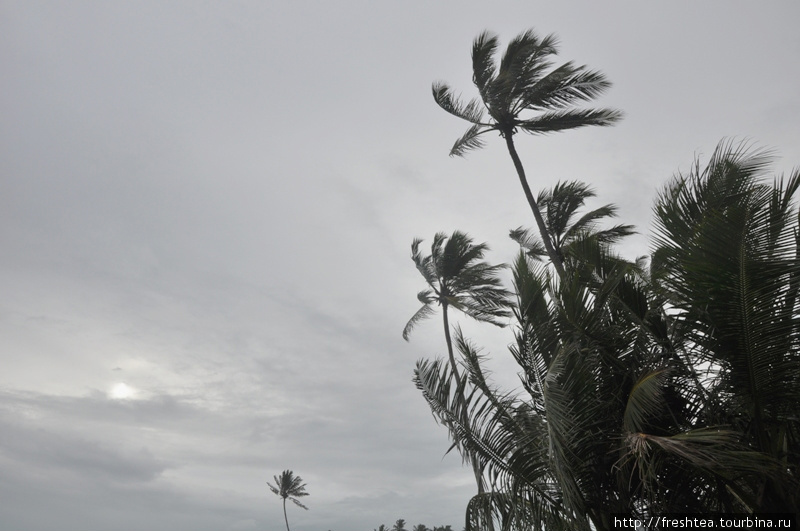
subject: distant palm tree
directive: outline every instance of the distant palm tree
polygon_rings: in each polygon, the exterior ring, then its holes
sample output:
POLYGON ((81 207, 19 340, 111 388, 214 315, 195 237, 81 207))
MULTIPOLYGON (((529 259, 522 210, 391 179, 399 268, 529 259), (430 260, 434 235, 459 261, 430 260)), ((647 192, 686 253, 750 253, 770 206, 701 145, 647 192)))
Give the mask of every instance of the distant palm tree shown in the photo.
POLYGON ((603 74, 569 62, 551 70, 550 57, 557 54, 557 39, 553 34, 540 39, 531 29, 515 37, 508 45, 498 67, 494 58, 498 45, 498 37, 488 32, 483 32, 474 41, 472 51, 473 81, 481 95, 465 104, 458 99, 447 84, 439 82, 433 84, 432 89, 435 102, 446 111, 473 124, 463 136, 456 141, 450 152, 451 156, 463 156, 466 152, 484 146, 483 134, 495 130, 504 138, 528 202, 533 213, 547 253, 561 278, 564 274, 563 261, 547 232, 544 220, 528 184, 524 169, 514 144, 513 135, 520 129, 531 134, 543 134, 591 125, 604 126, 610 125, 622 118, 622 112, 610 109, 580 109, 573 107, 576 103, 593 99, 611 86, 603 74))
POLYGON ((277 487, 267 483, 271 491, 283 499, 283 508, 287 531, 290 531, 286 511, 286 500, 288 499, 301 508, 307 510, 309 509, 296 498, 298 498, 310 495, 305 490, 305 484, 303 484, 301 476, 295 476, 291 470, 285 470, 278 476, 273 476, 277 487))

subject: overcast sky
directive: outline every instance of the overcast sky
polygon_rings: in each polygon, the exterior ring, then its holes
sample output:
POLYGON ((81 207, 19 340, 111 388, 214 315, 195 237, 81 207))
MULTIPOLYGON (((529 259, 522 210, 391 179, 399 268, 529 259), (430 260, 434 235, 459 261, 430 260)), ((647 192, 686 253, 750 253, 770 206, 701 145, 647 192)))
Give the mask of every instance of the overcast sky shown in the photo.
MULTIPOLYGON (((292 1, 50 2, 0 0, 0 501, 0 529, 70 531, 279 530, 284 526, 280 500, 266 488, 272 477, 288 467, 307 482, 309 512, 288 506, 293 530, 367 531, 398 519, 460 528, 475 482, 456 454, 444 457, 449 441, 411 381, 415 360, 445 354, 440 321, 426 322, 405 343, 400 330, 417 308, 415 293, 425 286, 409 258, 411 240, 458 228, 491 245, 490 262, 511 261, 515 250, 507 231, 534 223, 500 139, 463 159, 448 158, 449 147, 467 126, 434 105, 431 82, 444 79, 471 98, 470 46, 484 28, 500 34, 503 43, 527 28, 560 36, 562 57, 603 71, 615 85, 596 104, 619 108, 627 115, 615 128, 586 129, 547 137, 519 137, 517 145, 535 191, 572 178, 592 183, 601 203, 618 203, 622 222, 637 224, 641 233, 624 247, 629 256, 646 254, 651 203, 658 189, 678 170, 688 170, 695 155, 707 157, 723 137, 746 138, 777 153, 776 173, 800 165, 800 4, 795 0, 765 2, 458 2, 292 1)), ((512 331, 489 329, 461 320, 470 336, 491 355, 497 381, 511 387, 517 377, 507 349, 512 331)))

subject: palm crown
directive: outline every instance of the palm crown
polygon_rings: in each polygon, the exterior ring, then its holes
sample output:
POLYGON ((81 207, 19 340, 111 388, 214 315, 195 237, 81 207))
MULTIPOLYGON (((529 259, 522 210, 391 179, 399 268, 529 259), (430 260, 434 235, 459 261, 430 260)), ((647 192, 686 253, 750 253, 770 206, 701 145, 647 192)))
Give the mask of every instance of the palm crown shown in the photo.
POLYGON ((305 486, 300 476, 295 476, 292 470, 285 470, 278 476, 273 476, 275 482, 277 486, 267 483, 272 492, 282 498, 283 502, 283 509, 287 527, 287 531, 289 531, 288 519, 286 515, 286 500, 289 499, 296 505, 307 510, 309 509, 296 498, 298 498, 310 495, 305 490, 305 486))
POLYGON ((557 39, 553 34, 540 39, 531 29, 520 34, 510 42, 498 66, 494 58, 498 45, 498 37, 488 32, 483 32, 474 41, 472 51, 473 81, 481 95, 465 104, 455 97, 450 87, 444 82, 434 83, 432 89, 435 101, 446 111, 473 124, 462 137, 457 140, 451 150, 451 155, 462 155, 469 150, 483 146, 482 134, 494 130, 505 136, 511 136, 519 129, 532 134, 542 134, 592 125, 607 126, 623 117, 620 111, 609 109, 577 109, 573 107, 576 103, 593 99, 609 88, 610 84, 603 74, 569 62, 552 69, 551 57, 557 53, 557 39), (527 110, 536 113, 530 116, 522 116, 527 110))
MULTIPOLYGON (((598 229, 599 222, 607 218, 616 217, 617 206, 609 204, 582 214, 577 218, 579 210, 585 206, 586 200, 595 197, 596 193, 591 187, 584 183, 576 181, 558 183, 551 189, 541 191, 538 195, 537 202, 543 214, 546 226, 555 246, 559 251, 561 258, 566 260, 577 259, 576 255, 591 241, 606 246, 613 244, 625 237, 634 233, 634 226, 625 224, 621 224, 605 229, 598 229)), ((510 237, 524 248, 529 256, 538 260, 547 253, 540 240, 528 230, 521 227, 510 232, 510 237)))
POLYGON ((421 239, 415 239, 412 245, 412 260, 430 288, 418 293, 418 299, 423 305, 408 322, 403 331, 403 338, 407 340, 412 329, 420 321, 432 315, 434 311, 433 304, 438 303, 446 310, 450 305, 477 320, 503 326, 501 319, 510 316, 507 299, 510 293, 501 287, 501 280, 495 275, 504 265, 489 265, 481 260, 488 247, 485 243, 473 244, 469 236, 457 230, 449 237, 443 233, 436 233, 431 248, 431 254, 426 256, 420 252, 421 239))

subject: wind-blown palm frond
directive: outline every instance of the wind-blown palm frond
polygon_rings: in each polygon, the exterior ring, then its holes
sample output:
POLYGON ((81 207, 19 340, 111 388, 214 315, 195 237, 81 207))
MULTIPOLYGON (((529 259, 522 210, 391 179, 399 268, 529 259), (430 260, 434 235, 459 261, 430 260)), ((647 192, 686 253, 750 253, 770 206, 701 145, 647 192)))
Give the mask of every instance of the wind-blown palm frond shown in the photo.
POLYGON ((450 154, 452 156, 461 156, 468 151, 481 148, 485 146, 485 141, 479 136, 491 130, 484 126, 476 124, 471 127, 465 132, 463 136, 456 140, 451 149, 450 154))
MULTIPOLYGON (((484 463, 494 481, 504 481, 523 473, 526 480, 512 496, 522 503, 516 513, 497 513, 498 508, 483 504, 482 500, 494 497, 494 493, 480 493, 470 503, 468 522, 470 526, 488 522, 493 511, 500 518, 503 529, 518 528, 509 526, 513 523, 530 525, 534 521, 540 522, 571 521, 558 507, 558 493, 546 472, 547 458, 540 445, 528 445, 532 438, 541 436, 530 432, 513 399, 496 391, 486 380, 480 364, 480 355, 458 330, 456 334, 456 342, 465 362, 469 380, 473 385, 472 391, 463 401, 454 396, 454 373, 438 361, 432 362, 422 360, 417 364, 414 380, 428 402, 436 419, 449 428, 454 448, 458 448, 465 459, 484 463), (525 469, 516 468, 509 456, 526 447, 540 452, 537 458, 529 451, 525 460, 525 469), (523 506, 525 519, 521 520, 523 506)), ((563 524, 560 528, 569 528, 563 524)))
POLYGON ((462 104, 452 93, 451 87, 444 83, 435 83, 432 87, 434 99, 439 106, 451 114, 455 116, 478 125, 482 125, 484 112, 483 103, 477 98, 472 100, 466 104, 462 104))
POLYGON ((418 300, 424 304, 410 319, 403 330, 402 336, 407 342, 413 328, 420 322, 430 317, 435 314, 435 310, 431 304, 437 300, 433 295, 432 290, 425 290, 418 293, 418 300))
POLYGON ((486 88, 494 77, 496 66, 494 61, 494 57, 498 44, 498 38, 489 32, 483 31, 474 41, 472 51, 473 75, 473 82, 478 89, 480 94, 484 101, 486 100, 486 88))
POLYGON ((544 113, 534 118, 516 121, 515 126, 530 134, 547 134, 555 132, 589 126, 606 126, 614 124, 621 118, 617 111, 603 109, 601 110, 583 110, 553 111, 544 113))

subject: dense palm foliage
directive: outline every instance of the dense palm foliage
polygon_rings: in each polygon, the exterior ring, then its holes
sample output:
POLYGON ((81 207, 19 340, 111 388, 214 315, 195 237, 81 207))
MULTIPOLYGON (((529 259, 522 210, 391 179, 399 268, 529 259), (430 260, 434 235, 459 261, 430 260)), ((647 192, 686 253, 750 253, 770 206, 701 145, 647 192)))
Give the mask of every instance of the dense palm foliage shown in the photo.
POLYGON ((286 500, 289 499, 296 505, 304 509, 308 510, 308 508, 300 502, 297 498, 308 496, 308 494, 305 490, 305 486, 300 476, 294 476, 293 470, 285 470, 278 476, 274 476, 275 486, 269 483, 267 483, 271 491, 282 499, 283 503, 283 508, 287 531, 290 531, 288 521, 286 510, 286 500))
POLYGON ((688 174, 675 177, 656 200, 652 260, 631 262, 615 255, 614 244, 632 230, 625 224, 601 230, 599 223, 615 211, 608 206, 578 215, 591 190, 578 183, 563 184, 539 196, 550 238, 564 258, 567 274, 556 281, 541 261, 541 245, 522 229, 511 233, 524 247, 512 266, 516 296, 514 357, 521 370, 522 392, 508 393, 496 389, 487 378, 478 349, 458 333, 455 339, 467 383, 463 399, 454 392, 455 368, 436 360, 417 363, 415 382, 466 458, 479 464, 494 488, 471 499, 467 511, 468 529, 486 529, 490 520, 504 529, 612 529, 612 513, 640 516, 673 512, 745 511, 800 511, 800 324, 797 292, 800 285, 799 213, 792 200, 800 186, 800 172, 768 184, 763 177, 769 161, 764 153, 723 142, 703 169, 698 162, 688 174))
POLYGON ((434 99, 444 110, 472 124, 463 136, 456 141, 451 150, 450 155, 464 155, 467 151, 484 146, 483 134, 496 131, 503 137, 536 222, 545 249, 560 277, 564 274, 562 259, 550 238, 540 211, 530 189, 521 160, 516 150, 513 136, 519 130, 532 134, 544 134, 587 126, 605 126, 613 124, 622 117, 621 112, 609 109, 577 109, 576 104, 594 99, 611 86, 603 74, 569 62, 553 68, 552 59, 557 53, 557 40, 552 34, 541 38, 531 29, 515 37, 508 45, 498 64, 495 58, 498 46, 498 37, 488 32, 481 33, 474 41, 472 51, 473 81, 480 96, 463 104, 446 83, 435 83, 432 88, 434 99))
MULTIPOLYGON (((697 167, 688 175, 679 177, 661 194, 656 206, 656 247, 653 259, 653 278, 657 294, 673 312, 672 338, 678 356, 693 367, 707 367, 695 396, 697 424, 726 426, 740 443, 759 454, 759 471, 742 471, 725 479, 725 487, 735 495, 736 501, 720 497, 718 503, 766 511, 789 509, 798 510, 798 467, 800 463, 800 362, 797 294, 800 278, 798 235, 798 213, 791 200, 800 186, 800 172, 796 171, 788 180, 766 184, 761 178, 771 159, 763 152, 749 152, 744 145, 720 144, 704 171, 697 167)), ((707 465, 712 469, 725 467, 725 455, 707 465)))

